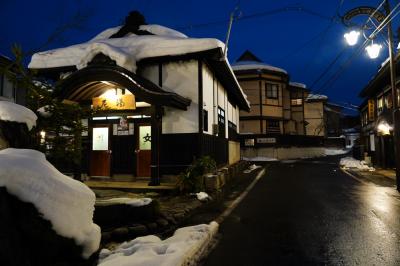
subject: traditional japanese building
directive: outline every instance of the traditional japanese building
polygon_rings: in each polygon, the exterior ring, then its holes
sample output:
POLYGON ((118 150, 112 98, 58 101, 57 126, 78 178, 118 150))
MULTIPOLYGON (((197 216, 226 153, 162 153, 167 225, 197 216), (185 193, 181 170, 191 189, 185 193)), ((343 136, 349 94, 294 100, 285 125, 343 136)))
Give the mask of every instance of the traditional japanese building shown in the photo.
POLYGON ((89 131, 86 137, 87 142, 86 171, 89 176, 110 176, 123 174, 139 177, 151 177, 151 184, 157 185, 163 175, 176 174, 182 171, 192 163, 195 158, 208 155, 215 159, 218 165, 232 164, 240 160, 240 146, 237 139, 240 109, 249 111, 250 106, 223 53, 224 44, 216 39, 194 39, 174 30, 158 25, 146 25, 142 16, 136 12, 131 12, 124 26, 107 29, 88 42, 76 45, 35 54, 28 66, 32 69, 38 69, 40 73, 61 81, 62 93, 58 96, 68 102, 95 107, 103 110, 95 116, 87 118, 89 131))
MULTIPOLYGON (((25 103, 25 90, 22 88, 17 89, 17 88, 12 82, 12 81, 7 78, 6 75, 0 73, 0 100, 15 102, 19 104, 24 105, 25 103)), ((4 67, 8 66, 13 62, 8 58, 0 54, 0 67, 4 67)))
POLYGON ((251 113, 240 111, 240 127, 242 142, 242 146, 249 147, 283 146, 320 145, 321 139, 325 136, 324 111, 324 105, 327 99, 326 96, 311 94, 305 84, 290 81, 290 77, 286 70, 266 64, 251 52, 246 50, 233 65, 234 72, 239 82, 247 96, 251 104, 251 113))
MULTIPOLYGON (((373 164, 378 167, 385 168, 391 168, 395 167, 395 159, 393 135, 393 100, 391 92, 390 77, 389 64, 387 60, 360 93, 359 96, 364 99, 363 103, 360 105, 361 125, 361 143, 363 146, 364 155, 370 158, 373 164)), ((400 71, 399 54, 396 57, 396 78, 397 91, 399 91, 399 73, 400 71)), ((398 98, 398 105, 400 102, 398 98)))

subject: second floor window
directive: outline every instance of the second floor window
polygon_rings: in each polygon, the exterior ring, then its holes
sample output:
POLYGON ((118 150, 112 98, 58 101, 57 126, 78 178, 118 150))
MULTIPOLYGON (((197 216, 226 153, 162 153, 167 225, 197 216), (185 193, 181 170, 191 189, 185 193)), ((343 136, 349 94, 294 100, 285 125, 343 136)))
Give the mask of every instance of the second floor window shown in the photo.
POLYGON ((294 106, 298 106, 302 105, 302 99, 300 98, 296 99, 291 99, 291 105, 294 106))
POLYGON ((278 84, 276 84, 266 83, 265 86, 266 94, 266 98, 273 99, 277 99, 279 95, 279 88, 278 84))
POLYGON ((5 76, 1 75, 0 76, 0 96, 2 96, 11 99, 15 99, 15 90, 14 86, 5 76))

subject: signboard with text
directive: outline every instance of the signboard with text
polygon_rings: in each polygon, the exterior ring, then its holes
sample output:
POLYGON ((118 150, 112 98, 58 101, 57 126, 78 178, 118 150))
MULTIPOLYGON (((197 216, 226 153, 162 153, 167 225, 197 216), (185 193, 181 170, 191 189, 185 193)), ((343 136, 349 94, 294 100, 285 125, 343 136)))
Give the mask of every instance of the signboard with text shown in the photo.
POLYGON ((108 110, 106 109, 115 110, 132 110, 136 109, 136 107, 135 96, 131 94, 126 94, 124 95, 115 95, 115 97, 96 97, 92 99, 92 102, 93 108, 99 108, 103 110, 108 110))

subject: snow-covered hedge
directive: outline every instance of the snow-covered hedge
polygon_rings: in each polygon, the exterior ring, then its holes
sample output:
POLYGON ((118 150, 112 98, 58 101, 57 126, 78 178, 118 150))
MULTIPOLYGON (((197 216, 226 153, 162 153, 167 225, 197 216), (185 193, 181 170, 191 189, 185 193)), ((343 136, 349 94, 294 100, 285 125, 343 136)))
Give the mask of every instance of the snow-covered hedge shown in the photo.
POLYGON ((101 236, 99 227, 93 223, 93 216, 95 200, 95 194, 84 184, 62 174, 53 166, 47 161, 43 153, 34 150, 9 148, 0 151, 0 186, 6 187, 8 192, 23 201, 32 203, 43 216, 46 219, 50 221, 54 230, 61 236, 74 239, 77 244, 83 247, 83 257, 87 258, 96 251, 98 250, 101 236))
POLYGON ((4 121, 8 121, 21 123, 25 123, 27 126, 30 131, 34 125, 36 125, 37 116, 29 109, 25 107, 11 102, 5 101, 0 101, 0 120, 4 121))

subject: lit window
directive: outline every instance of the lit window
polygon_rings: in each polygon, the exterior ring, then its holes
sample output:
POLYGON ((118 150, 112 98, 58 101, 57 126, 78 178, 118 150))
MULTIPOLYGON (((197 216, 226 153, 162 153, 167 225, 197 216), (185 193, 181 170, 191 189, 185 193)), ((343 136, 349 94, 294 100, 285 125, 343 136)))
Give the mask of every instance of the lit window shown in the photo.
POLYGON ((266 93, 266 97, 272 99, 277 99, 279 95, 279 88, 278 84, 276 84, 266 83, 265 86, 266 93))
POLYGON ((302 105, 302 99, 291 99, 291 105, 294 106, 302 105))

